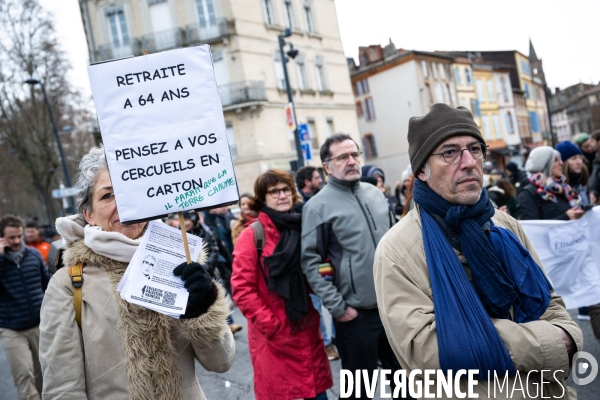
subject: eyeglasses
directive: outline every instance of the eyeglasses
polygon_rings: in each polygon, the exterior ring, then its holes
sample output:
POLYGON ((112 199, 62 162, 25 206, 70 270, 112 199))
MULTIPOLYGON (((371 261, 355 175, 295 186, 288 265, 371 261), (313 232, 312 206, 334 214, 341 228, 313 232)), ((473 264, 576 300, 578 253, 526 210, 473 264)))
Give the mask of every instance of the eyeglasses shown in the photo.
POLYGON ((443 152, 439 153, 432 153, 430 156, 439 155, 449 164, 455 164, 461 161, 462 155, 464 151, 469 151, 473 159, 476 161, 486 158, 487 145, 480 143, 475 143, 470 145, 466 149, 461 149, 457 146, 453 146, 446 148, 443 152))
POLYGON ((346 153, 329 159, 328 162, 336 160, 338 160, 342 162, 347 162, 351 156, 355 161, 359 161, 359 159, 362 154, 362 152, 354 152, 352 153, 346 153))
POLYGON ((292 190, 288 187, 284 187, 286 188, 279 188, 281 189, 276 188, 271 190, 267 192, 271 197, 277 199, 282 191, 285 196, 289 196, 292 194, 292 190))

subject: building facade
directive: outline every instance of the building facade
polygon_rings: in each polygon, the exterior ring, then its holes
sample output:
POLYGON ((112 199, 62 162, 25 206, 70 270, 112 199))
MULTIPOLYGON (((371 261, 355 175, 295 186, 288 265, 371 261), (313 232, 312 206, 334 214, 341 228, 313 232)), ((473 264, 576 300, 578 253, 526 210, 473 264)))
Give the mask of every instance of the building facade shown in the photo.
POLYGON ((216 79, 219 89, 234 166, 241 192, 252 191, 254 181, 259 174, 271 168, 290 170, 290 161, 296 159, 294 138, 287 126, 284 111, 287 100, 283 67, 278 45, 278 37, 286 28, 290 28, 292 35, 285 39, 298 50, 298 55, 287 63, 298 123, 307 123, 312 146, 313 158, 309 163, 320 168, 319 147, 328 136, 335 132, 346 132, 359 141, 354 102, 346 60, 342 48, 333 0, 80 0, 80 7, 89 49, 90 63, 133 55, 139 56, 143 48, 150 53, 199 44, 210 44, 216 79))
POLYGON ((355 97, 355 105, 360 135, 364 143, 366 163, 377 165, 386 173, 386 180, 389 185, 399 179, 409 163, 407 134, 410 117, 425 115, 434 103, 445 103, 455 107, 459 106, 455 82, 452 57, 442 54, 408 50, 392 50, 389 45, 381 52, 371 49, 371 54, 382 57, 359 57, 361 61, 360 67, 351 66, 351 76, 355 97))

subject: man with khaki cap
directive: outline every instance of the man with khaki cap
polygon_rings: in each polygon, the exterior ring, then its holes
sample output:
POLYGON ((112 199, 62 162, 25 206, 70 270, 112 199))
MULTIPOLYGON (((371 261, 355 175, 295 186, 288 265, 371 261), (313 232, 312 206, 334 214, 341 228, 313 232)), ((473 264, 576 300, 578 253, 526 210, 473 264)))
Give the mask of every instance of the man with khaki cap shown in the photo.
MULTIPOLYGON (((374 267, 375 286, 380 315, 392 348, 407 374, 414 370, 439 369, 443 371, 478 370, 473 391, 480 398, 576 398, 575 391, 565 385, 573 355, 582 348, 582 332, 566 311, 562 299, 554 293, 535 251, 518 222, 508 215, 494 209, 482 187, 483 171, 487 146, 469 110, 463 107, 453 108, 444 104, 434 104, 426 116, 411 118, 408 131, 409 153, 415 176, 413 195, 416 207, 383 237, 377 248, 374 267), (494 375, 501 386, 495 385, 494 375)), ((456 390, 467 393, 468 381, 462 378, 456 390)), ((445 390, 441 398, 453 398, 445 390)), ((434 378, 433 394, 438 389, 434 378)))

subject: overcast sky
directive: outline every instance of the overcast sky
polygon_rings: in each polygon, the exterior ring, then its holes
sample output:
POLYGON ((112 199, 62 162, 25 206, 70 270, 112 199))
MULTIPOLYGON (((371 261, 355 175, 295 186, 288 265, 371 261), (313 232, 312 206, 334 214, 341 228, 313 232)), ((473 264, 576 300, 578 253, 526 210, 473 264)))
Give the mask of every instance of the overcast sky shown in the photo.
MULTIPOLYGON (((427 0, 335 0, 340 31, 345 55, 357 58, 358 47, 373 44, 386 45, 391 37, 397 48, 431 51, 438 50, 518 50, 527 55, 529 50, 529 37, 533 42, 537 55, 542 58, 549 87, 565 87, 580 82, 597 84, 600 80, 600 52, 598 28, 598 18, 600 14, 600 0, 511 0, 497 1, 473 0, 463 1, 427 0)), ((90 94, 87 75, 88 53, 77 0, 39 0, 42 5, 54 14, 57 32, 62 45, 73 65, 72 77, 74 84, 90 94)), ((326 16, 317 16, 317 24, 327 24, 326 16)))

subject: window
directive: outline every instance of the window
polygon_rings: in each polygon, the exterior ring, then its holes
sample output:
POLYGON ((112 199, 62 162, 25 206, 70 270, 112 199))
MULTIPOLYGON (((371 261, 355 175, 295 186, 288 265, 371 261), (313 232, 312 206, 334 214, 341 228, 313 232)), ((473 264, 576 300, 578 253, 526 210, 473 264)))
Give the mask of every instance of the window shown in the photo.
POLYGON ((456 96, 455 88, 453 83, 450 83, 448 86, 448 90, 450 94, 451 104, 452 105, 457 105, 456 96))
POLYGON ((306 0, 305 2, 304 0, 304 13, 305 17, 306 29, 309 33, 313 33, 316 32, 312 13, 311 2, 306 0))
POLYGON ((369 97, 365 99, 365 120, 367 121, 374 120, 375 118, 374 108, 373 103, 372 97, 369 97))
POLYGON ((275 23, 274 12, 273 7, 272 0, 263 0, 263 5, 265 17, 266 24, 269 25, 274 25, 275 23))
POLYGON ((528 83, 526 82, 524 83, 525 93, 525 99, 530 99, 530 88, 528 83))
POLYGON ((505 115, 505 127, 509 134, 513 134, 515 133, 514 128, 514 124, 511 112, 509 111, 507 111, 505 115))
POLYGON ((276 51, 274 57, 274 63, 276 79, 277 87, 279 89, 286 89, 286 84, 285 77, 280 55, 278 51, 276 51))
POLYGON ((356 82, 355 87, 355 91, 358 96, 360 96, 364 93, 363 90, 362 84, 362 80, 360 80, 356 82))
POLYGON ((445 80, 446 79, 445 66, 444 64, 438 64, 439 70, 439 74, 440 78, 445 80))
POLYGON ((363 115, 363 110, 362 103, 363 102, 359 101, 355 103, 357 116, 358 118, 362 118, 364 114, 363 115))
POLYGON ((486 140, 493 140, 490 123, 489 117, 488 115, 484 115, 482 118, 486 140))
POLYGON ((475 117, 480 117, 481 115, 481 111, 479 101, 478 99, 471 99, 471 104, 472 112, 475 117))
POLYGON ((433 104, 433 98, 430 85, 427 82, 425 85, 425 89, 428 102, 429 105, 433 104))
POLYGON ((428 66, 426 61, 422 60, 421 62, 421 66, 424 78, 428 78, 429 75, 428 70, 428 66))
POLYGON ((470 86, 473 84, 473 77, 471 68, 467 67, 466 69, 465 67, 465 76, 466 84, 470 86))
POLYGON ((445 102, 443 103, 450 104, 450 102, 449 89, 447 85, 442 85, 443 95, 444 101, 445 102))
POLYGON ((374 158, 378 156, 374 135, 370 133, 364 135, 363 142, 363 146, 365 150, 365 157, 368 159, 374 158))
POLYGON ((307 90, 309 87, 307 80, 306 70, 304 62, 304 57, 300 55, 298 56, 297 56, 295 60, 297 72, 298 86, 300 90, 307 90))
POLYGON ((487 80, 486 83, 487 87, 488 97, 490 102, 495 102, 495 95, 493 82, 491 80, 487 80))
POLYGON ((530 123, 531 131, 534 133, 540 133, 541 131, 539 118, 538 113, 534 111, 529 113, 530 118, 530 123))
POLYGON ((315 70, 317 82, 317 87, 319 91, 323 91, 327 90, 327 81, 325 77, 325 74, 323 58, 319 56, 317 56, 315 60, 315 70))
POLYGON ((431 70, 433 78, 436 79, 438 78, 436 65, 435 63, 431 63, 431 70))
POLYGON ((314 118, 308 117, 308 122, 307 124, 309 137, 311 141, 311 147, 314 149, 319 149, 319 143, 314 118))
POLYGON ((501 139, 503 138, 502 131, 501 129, 499 116, 496 114, 495 113, 492 117, 493 122, 494 126, 495 136, 497 140, 501 139))
POLYGON ((479 102, 482 103, 486 102, 486 100, 483 85, 482 81, 478 79, 477 81, 476 79, 476 86, 478 98, 479 102))
POLYGON ((327 117, 326 119, 327 127, 328 137, 330 137, 335 133, 333 120, 331 117, 327 117))
POLYGON ((212 26, 216 25, 216 20, 214 7, 213 0, 196 0, 196 4, 199 18, 200 27, 205 28, 208 26, 212 26))
POLYGON ((237 148, 234 130, 233 125, 230 121, 226 121, 226 134, 231 154, 232 158, 236 158, 238 157, 237 148))
POLYGON ((106 9, 106 16, 108 20, 108 23, 112 41, 113 48, 118 48, 130 45, 130 40, 128 34, 127 27, 123 10, 121 6, 111 6, 106 9))
POLYGON ((527 75, 531 76, 532 75, 531 72, 530 65, 527 61, 523 60, 521 60, 520 63, 522 72, 527 75))
POLYGON ((444 98, 442 90, 442 85, 439 83, 435 83, 434 88, 436 103, 440 103, 444 102, 444 98))
POLYGON ((370 92, 370 91, 367 78, 363 79, 363 85, 364 93, 366 94, 370 92))
POLYGON ((462 107, 469 108, 468 105, 467 99, 465 98, 461 98, 460 101, 460 103, 462 107))
POLYGON ((295 28, 294 24, 294 20, 292 4, 291 0, 284 0, 284 13, 285 17, 286 27, 293 29, 295 28))
POLYGON ((461 79, 460 69, 457 67, 455 67, 454 70, 455 80, 457 85, 461 85, 462 84, 461 79))
POLYGON ((501 77, 501 84, 502 92, 504 100, 505 103, 509 102, 508 87, 507 81, 505 77, 501 77))

